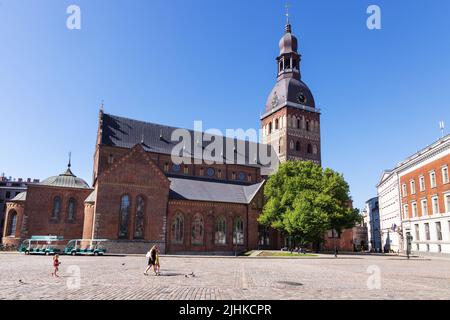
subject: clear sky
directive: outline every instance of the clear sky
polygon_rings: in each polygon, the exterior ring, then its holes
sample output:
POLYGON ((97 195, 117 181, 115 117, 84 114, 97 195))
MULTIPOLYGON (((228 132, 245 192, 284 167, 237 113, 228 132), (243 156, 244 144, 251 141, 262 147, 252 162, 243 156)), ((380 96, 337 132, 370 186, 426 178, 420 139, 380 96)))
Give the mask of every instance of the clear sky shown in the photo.
MULTIPOLYGON (((156 123, 192 128, 194 120, 204 120, 204 128, 259 128, 259 117, 269 93, 275 83, 278 42, 284 31, 284 0, 132 0, 0 0, 0 170, 8 176, 41 179, 61 173, 66 167, 68 151, 72 151, 73 173, 91 182, 94 149, 100 101, 104 99, 106 112, 156 123), (75 4, 81 8, 81 30, 70 30, 66 28, 67 6, 75 4)), ((376 185, 383 170, 393 167, 396 163, 439 138, 439 120, 445 120, 450 127, 450 0, 371 0, 291 0, 291 21, 302 56, 302 79, 309 85, 322 112, 322 152, 323 164, 343 173, 349 183, 357 208, 376 193, 376 185), (367 7, 372 4, 380 5, 382 14, 382 30, 370 30, 366 27, 367 7)))

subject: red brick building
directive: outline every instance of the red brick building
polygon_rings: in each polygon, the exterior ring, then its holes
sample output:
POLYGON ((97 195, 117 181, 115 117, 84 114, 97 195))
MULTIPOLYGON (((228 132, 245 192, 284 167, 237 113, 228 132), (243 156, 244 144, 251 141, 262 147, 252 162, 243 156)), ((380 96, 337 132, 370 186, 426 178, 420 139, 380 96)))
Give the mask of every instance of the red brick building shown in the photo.
POLYGON ((92 191, 88 184, 83 180, 75 176, 70 169, 70 163, 69 168, 63 173, 57 176, 51 177, 39 183, 34 183, 28 184, 27 192, 22 192, 6 204, 6 215, 2 243, 17 246, 23 240, 35 235, 55 235, 62 236, 66 239, 79 238, 82 232, 84 223, 84 202, 87 197, 92 191))
POLYGON ((189 131, 189 140, 184 142, 182 162, 174 161, 173 152, 179 143, 172 138, 179 128, 139 121, 100 112, 93 169, 93 190, 86 185, 82 188, 69 188, 65 185, 43 187, 38 185, 31 188, 24 199, 17 199, 9 204, 11 217, 17 212, 16 224, 23 226, 25 217, 34 224, 26 222, 26 233, 10 227, 13 220, 6 227, 15 230, 14 239, 18 240, 30 235, 53 233, 66 238, 108 239, 107 245, 110 252, 143 253, 153 244, 159 244, 163 252, 177 253, 184 252, 230 252, 261 248, 276 249, 284 247, 284 240, 279 233, 260 226, 257 221, 263 206, 263 187, 268 167, 262 164, 260 154, 277 155, 276 160, 286 161, 295 159, 312 160, 320 164, 320 112, 316 110, 312 93, 300 77, 300 56, 297 51, 297 40, 291 32, 291 26, 287 23, 285 34, 280 42, 280 55, 277 59, 278 76, 276 84, 270 95, 261 122, 264 132, 264 144, 189 131), (54 199, 59 196, 63 207, 67 206, 69 199, 75 199, 77 211, 75 221, 68 221, 66 217, 61 216, 56 224, 51 215, 54 199), (223 148, 221 154, 214 153, 214 159, 219 161, 197 157, 196 149, 206 151, 212 142, 223 141, 223 148))

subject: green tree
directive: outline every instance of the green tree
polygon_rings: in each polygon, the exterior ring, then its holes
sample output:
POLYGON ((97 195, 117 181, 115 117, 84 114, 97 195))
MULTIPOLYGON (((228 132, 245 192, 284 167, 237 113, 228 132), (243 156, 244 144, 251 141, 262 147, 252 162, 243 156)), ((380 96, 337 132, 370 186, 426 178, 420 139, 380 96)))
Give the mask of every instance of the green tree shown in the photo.
POLYGON ((278 230, 292 237, 298 243, 302 244, 322 241, 326 231, 334 229, 340 234, 343 229, 353 227, 359 219, 359 211, 351 208, 351 199, 349 193, 349 187, 342 175, 330 169, 324 169, 310 161, 289 161, 280 165, 278 171, 269 178, 265 186, 264 192, 267 200, 262 213, 259 218, 260 223, 278 230))

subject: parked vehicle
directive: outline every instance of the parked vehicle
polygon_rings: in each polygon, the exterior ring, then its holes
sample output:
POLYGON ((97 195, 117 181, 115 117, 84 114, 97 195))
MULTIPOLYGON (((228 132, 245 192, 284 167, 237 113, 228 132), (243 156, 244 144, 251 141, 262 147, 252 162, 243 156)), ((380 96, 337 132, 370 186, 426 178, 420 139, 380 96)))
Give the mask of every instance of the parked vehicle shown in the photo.
POLYGON ((33 236, 29 239, 27 239, 22 242, 18 249, 18 251, 27 255, 30 254, 34 254, 53 255, 61 252, 61 241, 63 241, 63 237, 53 236, 33 236))
POLYGON ((103 255, 106 251, 102 243, 108 240, 102 239, 74 239, 69 241, 64 249, 63 253, 69 255, 95 255, 95 256, 99 255, 103 255))

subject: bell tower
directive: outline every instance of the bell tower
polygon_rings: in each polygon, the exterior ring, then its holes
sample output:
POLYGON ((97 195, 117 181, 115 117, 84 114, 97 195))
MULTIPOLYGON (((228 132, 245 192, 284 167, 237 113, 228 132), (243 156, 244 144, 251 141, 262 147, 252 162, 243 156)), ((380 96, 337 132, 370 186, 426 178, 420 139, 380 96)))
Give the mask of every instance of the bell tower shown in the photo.
POLYGON ((308 86, 302 81, 300 68, 301 62, 301 56, 298 52, 298 39, 293 35, 288 13, 285 28, 285 32, 279 43, 280 53, 276 59, 277 65, 277 81, 267 100, 265 110, 260 119, 263 132, 263 143, 271 145, 277 153, 280 162, 292 160, 310 160, 320 165, 321 159, 320 116, 320 110, 316 109, 314 98, 308 86))

